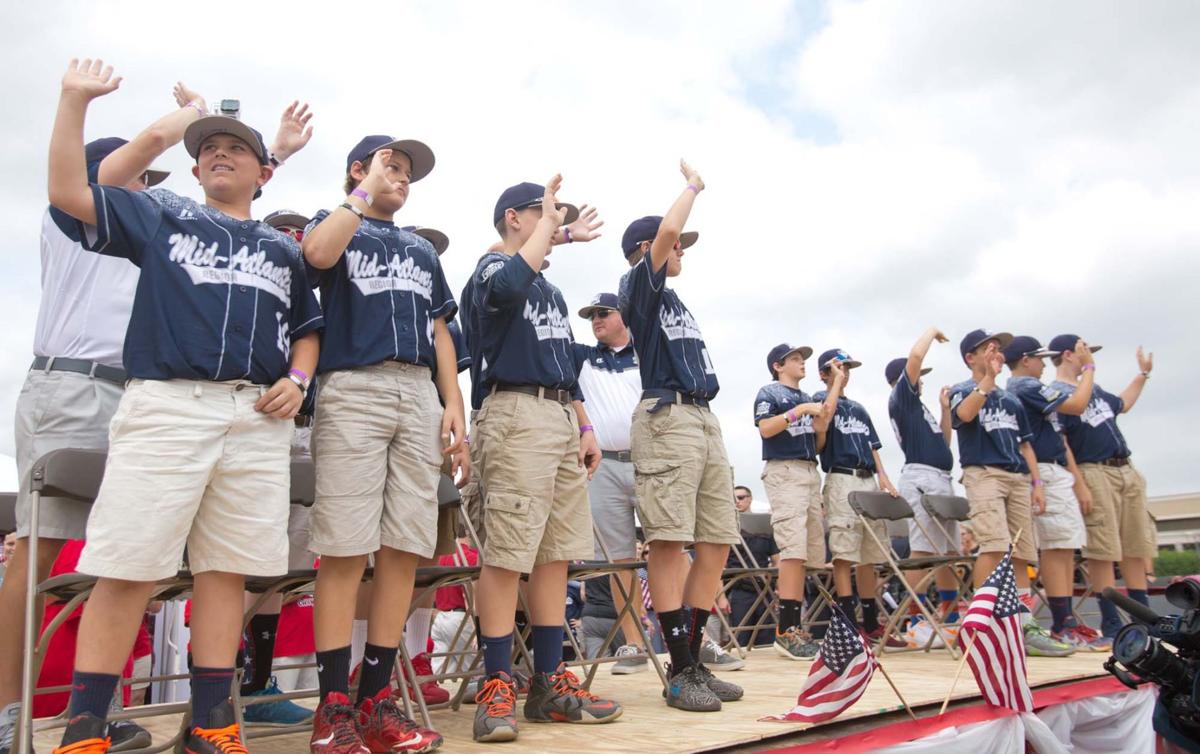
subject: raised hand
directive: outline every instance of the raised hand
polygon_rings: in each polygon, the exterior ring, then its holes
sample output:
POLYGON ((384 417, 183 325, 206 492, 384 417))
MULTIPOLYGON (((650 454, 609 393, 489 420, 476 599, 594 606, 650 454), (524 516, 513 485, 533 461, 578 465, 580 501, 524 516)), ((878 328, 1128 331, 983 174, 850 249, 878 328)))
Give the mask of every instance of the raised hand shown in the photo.
POLYGON ((399 182, 393 182, 387 175, 387 170, 393 153, 392 149, 379 149, 373 156, 367 175, 363 181, 363 188, 373 197, 398 191, 400 187, 399 182))
POLYGON ((1148 373, 1152 371, 1153 367, 1153 353, 1146 354, 1141 346, 1139 346, 1136 353, 1139 370, 1144 373, 1148 373))
POLYGON ((207 104, 204 98, 200 94, 189 88, 181 81, 178 81, 172 91, 175 101, 181 109, 193 103, 203 112, 207 112, 207 104))
POLYGON ((943 386, 939 393, 939 402, 943 410, 949 410, 951 391, 949 386, 943 386))
POLYGON ((62 93, 79 95, 89 101, 115 91, 120 85, 122 77, 113 75, 112 65, 105 65, 102 60, 85 59, 81 61, 72 58, 62 80, 62 93))
POLYGON ((945 335, 940 329, 935 327, 931 328, 930 327, 932 339, 939 343, 944 343, 948 342, 948 338, 945 335))
POLYGON ((705 189, 705 183, 697 171, 688 164, 685 160, 680 159, 680 169, 686 180, 688 185, 692 186, 697 193, 705 189))
POLYGON ((298 100, 292 103, 284 110, 280 120, 280 125, 271 149, 273 153, 281 163, 305 147, 311 138, 313 131, 312 127, 308 124, 314 114, 308 110, 309 106, 306 102, 302 105, 298 100))
POLYGON ((1076 343, 1074 351, 1080 362, 1084 366, 1089 365, 1094 363, 1094 358, 1090 347, 1080 338, 1076 343))
POLYGON ((545 185, 545 190, 542 201, 543 218, 550 220, 556 229, 563 224, 566 214, 566 209, 557 207, 557 191, 561 188, 562 180, 561 174, 555 174, 545 185))
POLYGON ((604 220, 597 220, 597 210, 585 204, 580 207, 579 216, 576 221, 567 226, 572 242, 582 242, 594 240, 602 236, 597 230, 604 224, 604 220))

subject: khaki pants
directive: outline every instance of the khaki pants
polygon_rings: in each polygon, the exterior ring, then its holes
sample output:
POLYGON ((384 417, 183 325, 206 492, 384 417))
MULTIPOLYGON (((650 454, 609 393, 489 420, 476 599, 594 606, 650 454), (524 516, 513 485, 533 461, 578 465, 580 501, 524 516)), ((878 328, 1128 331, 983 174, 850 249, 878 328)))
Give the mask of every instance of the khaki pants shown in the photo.
POLYGON ((979 546, 979 552, 1005 552, 1019 533, 1019 537, 1014 546, 1013 557, 1027 561, 1038 560, 1033 527, 1031 504, 1031 479, 1029 475, 986 466, 967 466, 963 472, 963 483, 966 488, 969 505, 971 527, 979 546))
POLYGON ((1096 463, 1079 464, 1080 471, 1093 497, 1093 510, 1085 519, 1087 530, 1087 545, 1083 551, 1085 558, 1116 562, 1128 557, 1154 558, 1158 553, 1148 544, 1145 479, 1132 464, 1120 467, 1114 467, 1096 463))
POLYGON ((820 476, 815 461, 773 459, 767 461, 761 476, 771 508, 771 521, 773 533, 782 560, 800 560, 820 565, 825 562, 825 547, 820 476))
MULTIPOLYGON (((849 494, 854 491, 878 491, 878 486, 874 477, 864 478, 843 474, 829 473, 825 477, 824 498, 829 529, 831 559, 844 561, 856 564, 876 564, 886 562, 886 554, 867 532, 866 527, 849 505, 849 494)), ((867 523, 879 541, 886 547, 889 540, 884 521, 872 521, 867 523)))

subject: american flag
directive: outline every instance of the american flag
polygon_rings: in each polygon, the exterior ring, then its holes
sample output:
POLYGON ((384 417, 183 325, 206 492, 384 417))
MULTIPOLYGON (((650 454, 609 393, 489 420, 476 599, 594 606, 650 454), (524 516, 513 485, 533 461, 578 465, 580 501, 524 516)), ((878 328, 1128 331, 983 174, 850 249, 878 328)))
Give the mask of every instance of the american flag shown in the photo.
POLYGON ((830 624, 818 655, 801 690, 795 707, 784 716, 774 716, 764 719, 776 721, 819 723, 833 718, 854 704, 866 690, 872 677, 877 661, 867 644, 841 611, 835 607, 832 612, 830 624))
POLYGON ((956 642, 966 651, 967 660, 986 702, 994 706, 1005 707, 1021 712, 1031 712, 1034 707, 1027 679, 1022 623, 1012 563, 1011 548, 982 586, 976 591, 961 625, 956 642))

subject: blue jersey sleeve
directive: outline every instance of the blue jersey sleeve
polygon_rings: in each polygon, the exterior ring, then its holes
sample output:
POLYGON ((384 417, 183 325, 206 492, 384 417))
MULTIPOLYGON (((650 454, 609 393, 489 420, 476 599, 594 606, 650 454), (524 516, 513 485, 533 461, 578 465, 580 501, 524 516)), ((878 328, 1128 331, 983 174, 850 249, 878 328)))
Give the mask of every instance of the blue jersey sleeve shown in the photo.
POLYGON ((49 213, 52 221, 55 225, 67 238, 76 243, 81 243, 83 239, 82 234, 83 227, 82 224, 56 207, 50 206, 49 213))
POLYGON ((519 253, 506 259, 494 258, 477 271, 474 281, 478 303, 482 311, 495 312, 516 307, 527 298, 529 288, 538 275, 519 253))
POLYGON ((465 336, 457 321, 452 321, 448 323, 448 329, 454 344, 456 356, 457 369, 460 374, 471 366, 472 361, 465 336))
POLYGON ((1016 408, 1016 413, 1018 425, 1019 442, 1031 442, 1033 439, 1033 434, 1027 412, 1024 404, 1018 401, 1016 408))
POLYGON ((903 409, 910 410, 914 408, 920 411, 922 410, 919 392, 916 387, 909 380, 906 369, 901 374, 894 387, 892 393, 898 404, 903 409))
POLYGON ((961 420, 958 414, 957 409, 964 399, 969 396, 974 387, 968 384, 960 384, 952 388, 949 401, 951 415, 952 427, 957 430, 967 424, 974 422, 965 422, 961 420))
POLYGON ((306 274, 306 265, 302 262, 298 246, 296 244, 291 289, 291 302, 289 318, 289 326, 290 338, 293 342, 306 335, 324 329, 323 312, 306 274))
MULTIPOLYGON (((325 281, 326 276, 330 276, 337 265, 327 269, 319 269, 309 264, 305 257, 304 264, 308 280, 311 286, 314 288, 320 287, 325 281)), ((304 231, 306 237, 323 221, 330 215, 330 211, 322 209, 317 212, 305 228, 304 231)))
POLYGON ((762 388, 758 393, 755 399, 754 408, 754 423, 757 426, 761 420, 769 418, 784 413, 787 409, 779 406, 778 402, 768 389, 762 388))
POLYGON ((1021 401, 1026 410, 1045 416, 1055 412, 1058 408, 1069 396, 1066 392, 1052 386, 1044 385, 1033 378, 1010 381, 1009 388, 1021 401))
POLYGON ((144 251, 156 234, 162 222, 163 207, 146 192, 93 184, 91 188, 95 205, 97 224, 93 226, 82 225, 82 244, 87 250, 108 255, 126 258, 140 267, 144 251))
POLYGON ((629 326, 633 333, 635 342, 649 342, 649 331, 656 326, 665 288, 666 264, 656 273, 650 269, 650 255, 646 254, 626 275, 622 282, 619 298, 619 305, 623 319, 629 326))
POLYGON ((883 446, 874 426, 873 422, 868 413, 867 414, 864 409, 864 415, 869 431, 868 437, 871 448, 878 450, 883 446))
POLYGON ((434 252, 434 271, 430 305, 430 317, 434 319, 443 318, 448 322, 453 319, 458 310, 458 306, 445 278, 444 271, 434 252))

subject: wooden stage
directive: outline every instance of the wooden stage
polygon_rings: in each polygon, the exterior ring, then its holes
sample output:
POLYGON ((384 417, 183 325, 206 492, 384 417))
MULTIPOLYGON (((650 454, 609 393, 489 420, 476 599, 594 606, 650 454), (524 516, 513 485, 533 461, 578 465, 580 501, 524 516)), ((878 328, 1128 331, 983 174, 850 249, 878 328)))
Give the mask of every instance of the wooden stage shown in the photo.
MULTIPOLYGON (((716 750, 735 747, 740 751, 762 751, 779 746, 792 745, 902 719, 903 709, 882 675, 877 672, 868 690, 855 706, 831 722, 820 726, 758 721, 762 716, 783 714, 792 708, 810 663, 784 660, 767 647, 751 651, 744 670, 720 674, 746 688, 746 697, 716 713, 688 713, 666 707, 653 671, 624 676, 612 676, 606 666, 598 673, 594 691, 622 702, 624 715, 612 724, 596 726, 521 723, 520 739, 514 744, 475 744, 470 737, 475 705, 466 705, 458 712, 443 710, 434 713, 435 725, 446 738, 440 752, 492 752, 508 750, 563 753, 651 751, 655 754, 716 750), (812 733, 795 735, 809 727, 812 733)), ((936 714, 952 680, 957 665, 945 651, 936 651, 929 654, 910 652, 884 655, 880 662, 920 717, 936 714)), ((1030 685, 1034 687, 1107 675, 1101 667, 1108 653, 1078 653, 1068 658, 1028 658, 1030 685)), ((247 747, 252 754, 301 754, 307 751, 307 733, 250 740, 247 747)), ((160 742, 179 726, 177 716, 142 720, 160 742)), ((965 668, 956 688, 955 700, 979 698, 971 671, 965 668)), ((41 733, 36 737, 37 751, 51 751, 61 731, 41 733)))

